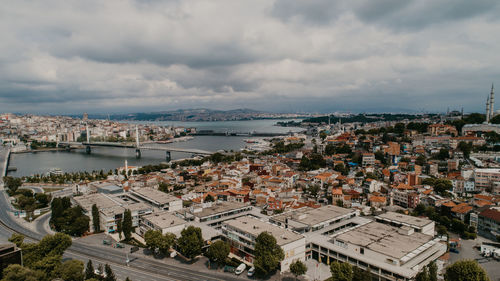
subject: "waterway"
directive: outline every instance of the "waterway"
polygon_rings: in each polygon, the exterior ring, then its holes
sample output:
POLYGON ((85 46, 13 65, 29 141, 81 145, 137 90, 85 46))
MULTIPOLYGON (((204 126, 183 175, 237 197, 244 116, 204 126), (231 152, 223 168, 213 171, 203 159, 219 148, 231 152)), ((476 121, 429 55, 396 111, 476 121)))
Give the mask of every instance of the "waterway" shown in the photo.
MULTIPOLYGON (((141 159, 135 159, 135 149, 116 148, 106 147, 92 147, 92 154, 87 154, 84 149, 80 149, 69 151, 38 152, 34 153, 12 154, 10 160, 9 166, 17 167, 17 171, 9 172, 9 175, 19 177, 46 173, 55 168, 58 168, 65 172, 89 171, 98 170, 113 170, 124 165, 126 159, 129 165, 140 166, 160 163, 165 161, 166 155, 164 151, 153 151, 143 150, 141 159)), ((277 120, 254 120, 250 121, 178 122, 154 122, 157 124, 190 127, 194 127, 200 130, 212 130, 216 132, 223 132, 227 131, 240 132, 281 133, 292 131, 299 131, 303 129, 299 128, 286 128, 274 126, 277 120)), ((245 147, 246 143, 243 141, 249 137, 232 136, 228 137, 222 136, 196 136, 193 140, 168 144, 162 146, 180 148, 191 148, 212 151, 224 150, 229 151, 238 151, 245 147)), ((188 158, 193 156, 189 153, 172 152, 172 159, 177 159, 188 158)))

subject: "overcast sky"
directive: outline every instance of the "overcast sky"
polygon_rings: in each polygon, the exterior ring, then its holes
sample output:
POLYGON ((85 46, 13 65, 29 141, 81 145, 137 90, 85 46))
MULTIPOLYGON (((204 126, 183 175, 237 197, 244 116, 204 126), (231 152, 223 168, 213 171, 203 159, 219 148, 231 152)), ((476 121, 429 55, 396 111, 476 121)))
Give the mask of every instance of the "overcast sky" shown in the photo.
POLYGON ((466 111, 483 111, 492 82, 500 83, 500 0, 364 0, 355 1, 311 0, 202 0, 198 1, 132 0, 39 1, 13 0, 0 4, 0 112, 64 113, 99 112, 103 113, 152 111, 204 107, 218 109, 250 108, 277 112, 386 111, 443 111, 464 107, 466 111))

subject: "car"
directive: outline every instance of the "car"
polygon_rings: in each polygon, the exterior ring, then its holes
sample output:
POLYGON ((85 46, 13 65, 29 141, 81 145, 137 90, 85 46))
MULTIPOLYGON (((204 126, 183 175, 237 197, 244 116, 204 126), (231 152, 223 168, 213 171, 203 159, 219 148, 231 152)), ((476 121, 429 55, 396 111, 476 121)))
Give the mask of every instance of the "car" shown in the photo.
POLYGON ((133 252, 139 251, 139 247, 135 246, 133 246, 132 248, 131 246, 130 253, 135 253, 133 252))
POLYGON ((120 243, 116 243, 115 246, 115 248, 124 248, 125 246, 124 245, 120 243))
POLYGON ((236 268, 235 273, 237 275, 241 274, 246 268, 246 264, 244 263, 242 263, 236 268))
POLYGON ((224 268, 224 272, 235 272, 235 267, 229 266, 227 264, 224 268))
POLYGON ((95 276, 103 278, 107 277, 107 276, 106 272, 105 272, 98 268, 97 267, 94 271, 94 275, 97 275, 95 276))
POLYGON ((457 253, 458 255, 459 251, 459 250, 455 248, 450 248, 450 252, 457 253))
POLYGON ((248 277, 252 277, 255 273, 255 267, 253 266, 248 270, 247 275, 248 277))

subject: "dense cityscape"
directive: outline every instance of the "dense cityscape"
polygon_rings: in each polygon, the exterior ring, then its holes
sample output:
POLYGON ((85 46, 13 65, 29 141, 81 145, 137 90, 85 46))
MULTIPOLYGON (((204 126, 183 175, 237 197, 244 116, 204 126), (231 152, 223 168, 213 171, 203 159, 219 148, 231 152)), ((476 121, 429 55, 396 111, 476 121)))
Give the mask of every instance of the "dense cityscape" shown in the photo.
POLYGON ((125 0, 6 1, 0 9, 0 281, 229 281, 252 280, 275 281, 500 281, 500 108, 498 102, 500 31, 500 1, 360 0, 356 1, 232 0, 125 0))
MULTIPOLYGON (((134 143, 166 144, 181 140, 187 142, 196 137, 196 128, 178 127, 91 119, 85 114, 80 118, 70 117, 4 114, 0 116, 5 195, 11 207, 3 210, 9 219, 3 222, 6 230, 15 232, 9 240, 16 244, 9 259, 18 252, 23 252, 23 269, 9 267, 4 275, 27 273, 40 275, 40 280, 81 274, 76 280, 115 276, 132 278, 126 271, 112 272, 119 264, 140 271, 139 263, 154 262, 168 271, 171 265, 181 272, 187 263, 198 268, 197 272, 210 278, 229 280, 245 271, 249 278, 301 276, 310 280, 347 280, 337 277, 347 270, 352 280, 428 280, 424 278, 450 279, 451 274, 459 274, 465 264, 455 263, 463 258, 476 258, 489 276, 498 276, 499 239, 500 165, 497 161, 499 120, 491 102, 485 114, 453 111, 446 114, 394 115, 382 117, 376 114, 364 115, 374 122, 351 122, 360 116, 346 114, 294 121, 303 131, 264 138, 248 138, 246 147, 237 152, 221 151, 141 166, 124 165, 106 170, 70 173, 58 168, 47 173, 18 177, 9 176, 9 159, 20 153, 69 153, 74 150, 90 153, 87 146, 132 144, 121 149, 140 149, 134 143), (48 259, 60 256, 67 249, 72 253, 85 254, 90 261, 97 256, 84 273, 84 264, 73 259, 60 263, 60 267, 48 269, 48 259), (56 256, 49 255, 40 261, 32 260, 33 247, 40 247, 52 239, 65 245, 56 256), (53 233, 63 233, 77 239, 72 244, 99 250, 90 252, 74 249, 66 235, 53 233), (119 260, 99 255, 99 251, 112 250, 119 260), (37 246, 23 242, 23 238, 37 240, 45 236, 37 246), (19 231, 10 224, 17 224, 19 231)), ((183 272, 177 278, 191 280, 200 278, 183 272)), ((164 272, 158 269, 148 272, 161 276, 164 272)), ((494 100, 493 88, 489 100, 494 100)))

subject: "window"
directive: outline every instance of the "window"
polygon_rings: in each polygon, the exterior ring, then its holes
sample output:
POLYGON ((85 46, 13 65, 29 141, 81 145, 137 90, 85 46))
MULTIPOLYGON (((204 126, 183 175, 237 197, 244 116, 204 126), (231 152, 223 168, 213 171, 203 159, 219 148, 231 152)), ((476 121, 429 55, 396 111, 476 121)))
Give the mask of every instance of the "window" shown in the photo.
POLYGON ((364 248, 360 248, 360 254, 364 254, 364 248))

